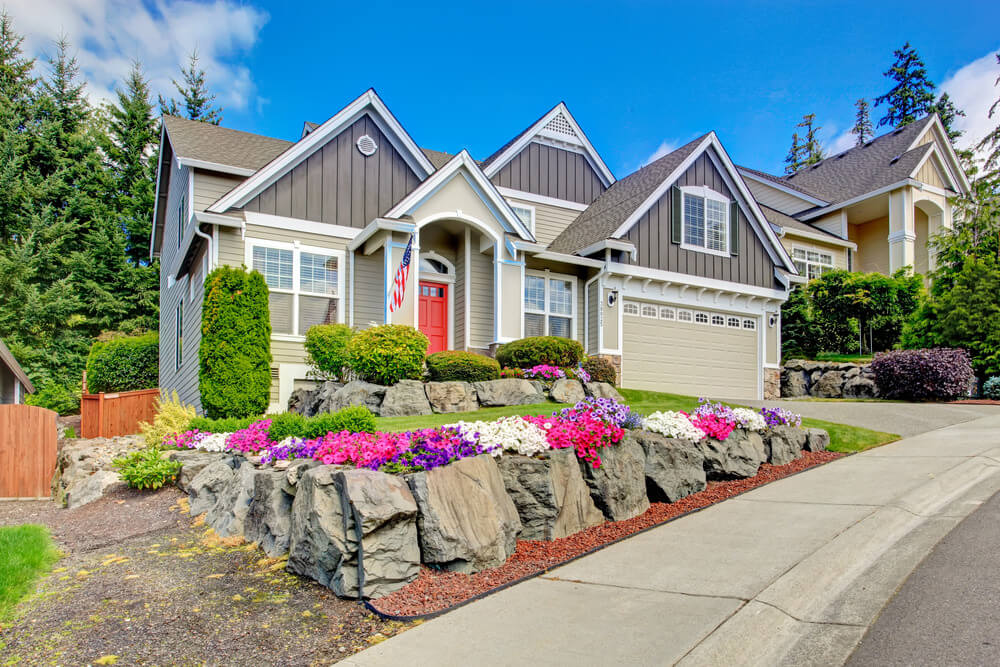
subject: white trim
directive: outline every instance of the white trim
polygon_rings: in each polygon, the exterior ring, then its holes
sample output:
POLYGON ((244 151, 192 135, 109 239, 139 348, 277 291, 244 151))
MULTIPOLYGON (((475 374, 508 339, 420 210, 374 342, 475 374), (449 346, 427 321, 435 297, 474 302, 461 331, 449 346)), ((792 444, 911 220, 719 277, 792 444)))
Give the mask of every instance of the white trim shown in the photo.
POLYGON ((416 230, 416 226, 412 223, 398 220, 390 220, 383 218, 376 218, 358 233, 351 242, 347 245, 347 249, 353 252, 359 249, 368 240, 379 231, 394 232, 412 233, 416 230))
POLYGON ((931 149, 927 153, 920 161, 915 168, 909 175, 909 177, 921 183, 923 189, 947 196, 944 189, 918 180, 918 173, 929 160, 934 157, 938 163, 933 165, 936 171, 938 171, 940 176, 944 176, 941 181, 952 181, 951 185, 953 185, 953 179, 947 166, 941 163, 941 157, 936 143, 931 145, 931 149), (948 173, 947 175, 941 174, 942 168, 948 173))
POLYGON ((467 226, 464 231, 464 274, 463 278, 464 296, 464 349, 469 350, 471 343, 471 283, 470 279, 471 247, 471 228, 467 226))
POLYGON ((243 228, 245 225, 245 220, 240 218, 226 215, 210 213, 203 211, 194 211, 194 217, 197 222, 204 224, 218 225, 231 228, 243 228))
POLYGON ((916 241, 916 234, 912 232, 908 232, 907 230, 899 230, 892 232, 888 235, 887 239, 890 244, 899 241, 916 241))
POLYGON ((242 206, 254 196, 284 175, 333 136, 366 113, 371 111, 373 120, 379 125, 379 119, 386 124, 389 132, 385 132, 402 156, 421 180, 434 172, 434 167, 412 139, 405 131, 373 89, 369 89, 339 112, 315 129, 209 207, 210 212, 223 213, 229 208, 242 206))
POLYGON ((787 186, 765 178, 753 173, 742 167, 737 167, 737 170, 744 179, 749 179, 795 197, 803 201, 819 206, 826 206, 828 202, 804 193, 787 186))
POLYGON ((731 225, 731 199, 709 187, 704 185, 697 186, 681 186, 682 199, 681 204, 681 248, 691 251, 700 252, 725 257, 731 256, 731 241, 730 237, 731 225), (725 217, 723 225, 725 244, 725 249, 716 249, 705 246, 695 245, 687 241, 686 205, 684 200, 689 196, 696 197, 706 200, 703 215, 703 234, 706 245, 708 242, 708 213, 707 201, 711 200, 723 204, 725 217))
POLYGON ((833 252, 824 251, 813 248, 805 247, 793 244, 791 248, 793 263, 799 261, 804 263, 806 269, 804 273, 800 273, 797 275, 804 277, 808 283, 809 279, 809 266, 812 265, 818 266, 823 268, 823 272, 835 270, 837 269, 834 262, 833 252), (811 252, 828 255, 830 259, 829 265, 819 261, 808 260, 808 254, 811 252), (795 258, 794 253, 797 250, 801 251, 806 254, 806 258, 795 258))
POLYGON ((354 239, 363 231, 358 228, 318 222, 295 218, 261 213, 245 210, 244 215, 248 224, 291 231, 302 232, 347 239, 354 239))
MULTIPOLYGON (((432 250, 427 251, 419 251, 418 258, 418 271, 419 269, 419 260, 426 258, 435 260, 443 264, 448 268, 450 272, 445 274, 433 273, 427 275, 440 276, 442 281, 447 282, 454 282, 456 274, 456 269, 454 263, 442 255, 432 250)), ((415 250, 419 249, 415 246, 415 250)))
POLYGON ((611 262, 607 268, 609 274, 624 276, 626 279, 639 278, 646 278, 684 287, 700 288, 703 292, 709 290, 740 295, 748 295, 760 298, 776 300, 780 302, 787 300, 787 293, 784 291, 697 276, 681 273, 611 262))
POLYGON ((802 220, 807 220, 819 217, 873 197, 910 185, 916 185, 917 181, 908 177, 908 178, 852 198, 811 212, 800 214, 802 220))
POLYGON ((508 198, 518 199, 546 205, 569 209, 581 212, 587 209, 590 205, 527 192, 507 187, 497 186, 497 191, 502 195, 508 198))
POLYGON ((548 322, 550 317, 570 318, 570 339, 578 340, 577 330, 579 322, 578 317, 577 299, 578 279, 575 275, 564 274, 553 272, 547 269, 524 269, 525 282, 527 277, 544 278, 544 307, 541 311, 537 310, 529 310, 524 298, 524 282, 522 282, 522 335, 523 333, 523 323, 525 314, 541 315, 544 319, 542 335, 551 335, 548 322), (550 312, 549 283, 554 280, 569 282, 571 287, 571 311, 570 315, 550 312))
MULTIPOLYGON (((520 209, 529 212, 529 222, 527 223, 529 231, 534 235, 536 228, 536 210, 535 206, 527 204, 508 202, 513 212, 514 209, 520 209)), ((517 215, 516 210, 514 215, 517 215)))
POLYGON ((348 324, 353 329, 355 321, 354 316, 356 296, 355 283, 355 254, 354 250, 348 251, 349 259, 350 298, 350 310, 348 314, 348 324))
MULTIPOLYGON (((162 161, 164 142, 166 135, 166 129, 162 122, 162 115, 161 117, 161 133, 157 155, 157 164, 156 177, 154 191, 154 206, 150 239, 150 252, 149 257, 150 263, 156 256, 156 233, 159 205, 159 193, 161 177, 162 161)), ((164 216, 164 225, 163 236, 166 237, 166 216, 164 216)), ((163 201, 168 202, 169 191, 166 196, 163 201)))
MULTIPOLYGON (((560 102, 527 130, 522 133, 519 139, 512 144, 487 166, 485 170, 487 177, 492 177, 504 166, 518 154, 538 135, 549 136, 542 131, 548 123, 557 115, 562 114, 572 128, 596 172, 601 176, 605 187, 610 187, 616 180, 612 173, 584 133, 564 103, 560 102)), ((561 137, 557 140, 565 142, 565 138, 561 137)))
MULTIPOLYGON (((940 117, 935 114, 928 129, 932 129, 936 132, 938 140, 933 147, 937 149, 939 145, 943 144, 947 146, 947 153, 948 169, 951 173, 953 182, 957 182, 963 187, 963 194, 967 194, 971 189, 971 185, 969 181, 947 134, 940 117)), ((905 152, 917 147, 917 142, 925 136, 927 131, 925 131, 917 136, 905 152)))
POLYGON ((294 389, 294 384, 296 380, 308 380, 309 367, 307 364, 285 363, 277 363, 278 375, 279 399, 277 404, 270 404, 268 408, 268 414, 285 412, 287 409, 288 402, 294 389))
POLYGON ((818 232, 812 232, 791 227, 782 227, 785 236, 792 236, 819 241, 825 243, 842 247, 848 249, 857 250, 857 244, 851 241, 818 232))
POLYGON ((575 252, 581 256, 586 256, 604 250, 617 250, 627 252, 634 257, 637 251, 635 245, 629 241, 625 241, 613 238, 598 241, 575 252))
POLYGON ((195 168, 213 171, 240 176, 251 176, 257 171, 256 169, 246 168, 192 158, 178 157, 179 164, 191 168, 195 168))
POLYGON ((552 261, 593 268, 600 268, 604 266, 604 261, 556 252, 545 251, 532 256, 537 259, 552 261))

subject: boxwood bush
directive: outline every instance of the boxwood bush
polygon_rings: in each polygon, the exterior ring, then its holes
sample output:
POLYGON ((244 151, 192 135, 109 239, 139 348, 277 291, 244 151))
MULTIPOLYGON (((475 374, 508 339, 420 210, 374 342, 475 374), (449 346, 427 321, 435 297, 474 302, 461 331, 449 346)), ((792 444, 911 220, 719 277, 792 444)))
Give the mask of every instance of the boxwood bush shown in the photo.
POLYGON ((461 381, 472 382, 498 379, 500 375, 500 365, 496 360, 486 356, 462 351, 443 351, 429 355, 426 360, 429 377, 434 381, 461 381))
POLYGON ((561 367, 574 366, 584 357, 584 351, 582 345, 576 341, 566 338, 547 336, 523 338, 500 346, 497 353, 497 360, 503 367, 529 368, 543 364, 561 367))
POLYGON ((897 350, 876 355, 871 364, 874 379, 882 396, 888 398, 922 401, 929 400, 952 400, 968 395, 974 379, 974 375, 969 354, 963 349, 938 348, 933 349, 897 350))
POLYGON ((392 385, 403 379, 421 379, 428 342, 427 337, 412 326, 387 324, 371 327, 354 334, 347 347, 348 365, 362 380, 383 385, 392 385))
POLYGON ((86 363, 88 391, 93 393, 129 391, 154 388, 158 386, 158 371, 159 349, 158 334, 154 332, 134 336, 117 336, 104 341, 97 341, 91 347, 86 363))
POLYGON ((272 423, 268 432, 269 440, 280 441, 288 437, 295 437, 309 439, 320 437, 327 433, 344 431, 373 433, 375 429, 375 417, 365 406, 352 406, 333 413, 322 413, 309 418, 296 413, 284 413, 243 418, 231 418, 211 419, 203 417, 197 417, 191 420, 187 428, 212 433, 230 433, 247 428, 251 423, 264 419, 270 419, 272 423))
POLYGON ((311 373, 317 378, 334 380, 342 378, 345 370, 348 365, 347 346, 355 332, 348 326, 343 324, 325 324, 310 327, 306 333, 305 346, 307 353, 307 361, 310 366, 311 373))
POLYGON ((983 385, 982 392, 982 396, 987 399, 996 400, 1000 400, 1000 376, 995 376, 988 379, 983 385))
POLYGON ((587 357, 581 364, 582 368, 589 374, 592 382, 605 382, 614 385, 617 380, 617 374, 614 364, 606 358, 602 357, 587 357))
POLYGON ((114 459, 112 463, 113 467, 117 469, 123 481, 131 488, 153 490, 175 481, 182 466, 180 462, 167 459, 158 448, 152 447, 132 452, 122 457, 114 459))
POLYGON ((199 349, 199 387, 202 405, 208 417, 244 417, 262 414, 268 407, 271 382, 270 370, 271 356, 270 348, 271 326, 269 318, 269 292, 263 276, 258 271, 247 272, 245 268, 222 266, 211 272, 206 278, 202 317, 202 337, 199 349))

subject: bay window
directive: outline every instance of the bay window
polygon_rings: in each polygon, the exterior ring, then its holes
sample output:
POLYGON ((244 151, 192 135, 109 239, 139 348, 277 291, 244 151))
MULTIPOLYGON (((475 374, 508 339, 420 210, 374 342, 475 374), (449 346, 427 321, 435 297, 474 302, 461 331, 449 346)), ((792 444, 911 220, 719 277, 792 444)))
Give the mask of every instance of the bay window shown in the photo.
POLYGON ((683 199, 682 214, 683 219, 681 245, 688 249, 722 255, 728 255, 730 251, 730 199, 704 186, 681 187, 683 199))
POLYGON ((524 335, 528 337, 544 335, 573 338, 575 310, 576 277, 546 272, 526 272, 524 290, 524 335))
POLYGON ((263 275, 269 289, 269 302, 272 334, 301 337, 314 325, 342 322, 343 270, 343 253, 338 251, 279 243, 253 241, 248 239, 248 264, 263 275))

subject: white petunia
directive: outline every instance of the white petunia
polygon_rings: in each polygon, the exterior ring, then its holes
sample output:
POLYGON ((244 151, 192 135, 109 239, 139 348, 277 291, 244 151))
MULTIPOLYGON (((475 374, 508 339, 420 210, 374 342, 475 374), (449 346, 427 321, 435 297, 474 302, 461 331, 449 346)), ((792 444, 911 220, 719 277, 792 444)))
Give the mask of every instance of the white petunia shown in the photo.
POLYGON ((503 451, 515 452, 522 455, 530 456, 549 449, 544 430, 517 416, 501 418, 495 421, 458 422, 447 426, 458 428, 463 436, 473 436, 478 432, 478 442, 481 447, 490 449, 493 456, 500 456, 503 451))
POLYGON ((691 423, 687 416, 679 412, 669 411, 658 411, 643 419, 643 428, 670 438, 684 439, 696 442, 704 438, 705 434, 691 423))
POLYGON ((748 430, 758 432, 762 432, 768 428, 763 416, 759 412, 746 408, 732 408, 732 414, 739 427, 748 430))
POLYGON ((230 433, 212 433, 199 441, 196 447, 200 450, 211 452, 222 452, 226 451, 226 441, 230 433))

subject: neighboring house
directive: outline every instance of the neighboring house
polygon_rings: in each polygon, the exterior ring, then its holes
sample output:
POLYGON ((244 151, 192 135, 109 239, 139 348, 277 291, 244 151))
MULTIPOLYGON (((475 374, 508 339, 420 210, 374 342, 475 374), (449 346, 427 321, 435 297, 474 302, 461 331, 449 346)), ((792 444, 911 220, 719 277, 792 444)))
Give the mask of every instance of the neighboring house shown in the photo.
POLYGON ((35 388, 6 345, 0 339, 0 404, 22 404, 26 395, 35 392, 35 388))
POLYGON ((970 192, 968 181, 938 116, 930 115, 782 178, 740 166, 739 170, 773 226, 778 230, 802 277, 812 279, 833 268, 890 274, 904 267, 909 267, 923 275, 934 269, 933 251, 926 244, 942 227, 951 227, 953 214, 949 197, 970 192))
POLYGON ((574 337, 590 354, 608 356, 619 368, 623 386, 732 398, 756 398, 776 392, 780 349, 780 308, 796 267, 714 133, 708 134, 617 181, 564 104, 557 105, 481 163, 464 150, 455 155, 421 149, 371 89, 323 124, 305 123, 300 140, 292 143, 167 116, 163 120, 152 252, 161 258, 160 385, 198 407, 198 358, 203 278, 217 264, 243 265, 261 272, 269 283, 272 327, 272 410, 283 409, 295 385, 307 381, 303 336, 311 325, 337 321, 359 328, 390 322, 417 326, 429 336, 431 351, 454 349, 493 354, 497 345, 526 336, 547 335, 574 337), (391 313, 390 298, 395 273, 411 237, 414 259, 402 307, 391 313))

